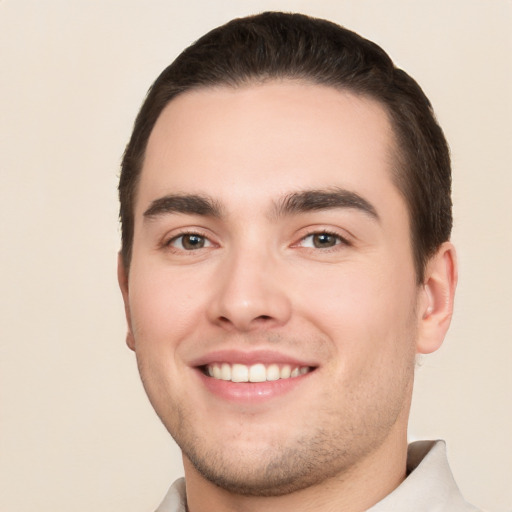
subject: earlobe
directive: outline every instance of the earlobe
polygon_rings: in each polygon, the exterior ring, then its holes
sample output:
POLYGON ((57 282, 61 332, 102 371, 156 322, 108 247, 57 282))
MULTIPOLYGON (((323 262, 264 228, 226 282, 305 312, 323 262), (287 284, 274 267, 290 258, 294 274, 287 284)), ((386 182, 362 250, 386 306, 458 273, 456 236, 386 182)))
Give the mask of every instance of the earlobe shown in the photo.
POLYGON ((129 302, 129 296, 128 277, 123 260, 121 253, 119 251, 118 256, 117 269, 117 273, 118 281, 123 298, 126 318, 127 322, 127 330, 126 341, 127 345, 131 350, 135 351, 135 342, 132 330, 131 321, 129 302))
POLYGON ((453 310, 454 297, 457 280, 457 265, 455 249, 451 242, 444 242, 437 252, 429 261, 426 268, 422 294, 419 304, 420 309, 419 314, 420 327, 417 343, 417 352, 424 354, 433 352, 441 346, 451 321, 453 310))

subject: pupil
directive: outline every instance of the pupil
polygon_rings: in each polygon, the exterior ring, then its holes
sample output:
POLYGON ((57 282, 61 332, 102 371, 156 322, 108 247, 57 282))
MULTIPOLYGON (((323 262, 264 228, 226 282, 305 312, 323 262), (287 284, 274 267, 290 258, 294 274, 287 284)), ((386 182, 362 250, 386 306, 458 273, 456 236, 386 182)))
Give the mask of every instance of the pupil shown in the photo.
POLYGON ((183 238, 183 247, 186 249, 195 249, 202 248, 204 245, 204 238, 198 235, 188 235, 183 238))
POLYGON ((324 233, 320 234, 318 234, 314 236, 314 243, 315 247, 319 248, 320 247, 331 247, 335 245, 336 241, 335 237, 332 235, 324 233))

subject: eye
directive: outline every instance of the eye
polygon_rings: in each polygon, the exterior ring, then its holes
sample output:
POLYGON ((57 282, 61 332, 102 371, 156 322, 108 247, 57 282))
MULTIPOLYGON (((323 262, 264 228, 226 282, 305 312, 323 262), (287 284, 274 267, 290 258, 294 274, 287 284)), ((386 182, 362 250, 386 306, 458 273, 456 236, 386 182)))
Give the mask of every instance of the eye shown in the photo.
POLYGON ((308 235, 301 240, 300 245, 303 247, 321 249, 328 249, 333 247, 337 245, 343 244, 348 245, 347 241, 339 235, 327 232, 319 232, 308 235))
POLYGON ((189 251, 191 251, 213 246, 212 243, 205 236, 195 233, 186 233, 175 237, 170 240, 167 245, 174 248, 189 251))

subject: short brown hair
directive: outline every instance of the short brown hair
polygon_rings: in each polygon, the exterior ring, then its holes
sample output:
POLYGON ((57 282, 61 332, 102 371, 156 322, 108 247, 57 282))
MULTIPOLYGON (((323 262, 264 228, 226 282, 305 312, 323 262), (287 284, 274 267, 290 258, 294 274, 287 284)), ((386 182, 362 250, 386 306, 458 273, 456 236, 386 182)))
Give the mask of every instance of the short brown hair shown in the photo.
POLYGON ((451 199, 451 171, 448 144, 436 120, 430 103, 420 87, 408 74, 394 66, 392 60, 378 45, 334 23, 300 14, 267 12, 262 14, 233 20, 209 32, 181 53, 173 63, 164 70, 151 87, 136 119, 131 137, 123 157, 119 187, 123 261, 127 270, 130 264, 134 229, 134 203, 148 139, 157 120, 165 106, 179 94, 192 89, 222 85, 236 87, 253 82, 284 78, 304 80, 345 90, 372 98, 385 106, 393 127, 397 146, 393 180, 407 203, 410 219, 412 245, 418 283, 423 281, 425 264, 443 242, 449 239, 452 226, 451 199))

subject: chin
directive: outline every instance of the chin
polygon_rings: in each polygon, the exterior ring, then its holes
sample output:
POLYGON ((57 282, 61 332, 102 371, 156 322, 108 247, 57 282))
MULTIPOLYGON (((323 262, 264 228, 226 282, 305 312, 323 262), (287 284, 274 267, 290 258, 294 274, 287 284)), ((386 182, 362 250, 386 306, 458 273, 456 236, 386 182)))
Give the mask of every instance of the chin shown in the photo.
POLYGON ((235 457, 231 460, 220 458, 214 454, 206 460, 202 458, 197 458, 194 453, 186 455, 193 467, 203 478, 217 486, 233 494, 245 496, 262 497, 280 496, 299 491, 305 488, 313 486, 337 474, 339 468, 334 469, 333 464, 326 464, 325 459, 312 463, 308 460, 304 460, 303 454, 289 450, 279 454, 274 451, 272 456, 264 454, 258 459, 254 456, 245 458, 239 454, 234 453, 235 457))
POLYGON ((339 432, 337 436, 327 435, 324 430, 306 438, 286 439, 287 446, 271 443, 252 449, 221 445, 207 451, 199 439, 192 443, 190 439, 176 439, 188 463, 202 478, 220 488, 237 495, 259 497, 273 497, 286 495, 306 489, 348 473, 357 462, 375 448, 367 439, 362 444, 346 433, 339 432), (347 451, 346 446, 351 446, 347 451))

